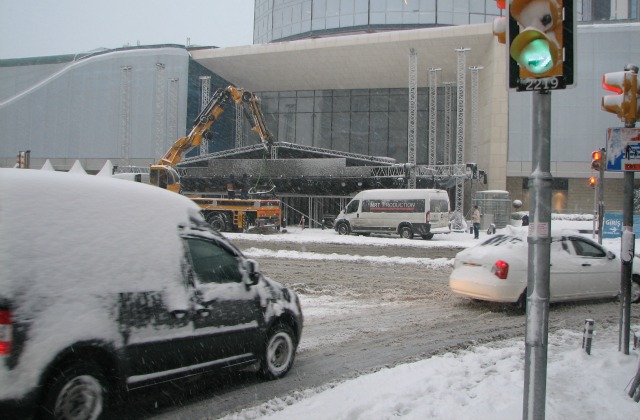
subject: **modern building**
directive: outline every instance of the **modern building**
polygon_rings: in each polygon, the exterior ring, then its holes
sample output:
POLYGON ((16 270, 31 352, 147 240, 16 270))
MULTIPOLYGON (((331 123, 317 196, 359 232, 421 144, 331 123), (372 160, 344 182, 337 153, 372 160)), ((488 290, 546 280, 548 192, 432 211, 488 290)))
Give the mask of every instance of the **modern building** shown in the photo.
MULTIPOLYGON (((492 34, 492 20, 502 13, 493 0, 255 0, 254 45, 228 48, 197 48, 171 45, 138 47, 96 52, 85 56, 69 56, 0 61, 0 166, 13 166, 18 150, 32 150, 31 163, 35 168, 49 158, 55 168, 67 171, 78 158, 89 171, 98 171, 107 158, 119 165, 147 165, 156 161, 175 139, 187 134, 203 103, 215 89, 233 84, 258 94, 269 129, 282 145, 279 158, 297 158, 308 165, 264 163, 250 146, 258 140, 239 111, 229 108, 215 127, 213 139, 201 150, 188 154, 199 175, 210 178, 209 191, 232 170, 258 172, 274 178, 288 178, 286 194, 346 197, 356 189, 374 187, 380 180, 355 166, 387 165, 389 157, 401 166, 409 162, 412 152, 417 166, 475 163, 487 179, 464 179, 467 208, 472 190, 508 190, 512 199, 521 199, 528 208, 527 180, 531 170, 531 94, 506 90, 506 49, 492 34), (409 136, 415 136, 415 150, 411 150, 409 136), (353 185, 333 177, 354 179, 353 185), (304 183, 290 181, 307 175, 304 183), (418 89, 412 93, 412 76, 418 89), (294 168, 295 177, 284 168, 294 168)), ((554 211, 589 212, 594 208, 594 193, 588 185, 591 151, 604 146, 606 127, 621 126, 615 116, 600 111, 602 73, 620 70, 628 63, 640 64, 638 1, 577 0, 577 87, 552 93, 552 162, 554 211)), ((606 202, 622 204, 622 181, 618 174, 607 174, 606 202)), ((420 178, 423 184, 453 188, 451 182, 428 182, 428 176, 420 178)))

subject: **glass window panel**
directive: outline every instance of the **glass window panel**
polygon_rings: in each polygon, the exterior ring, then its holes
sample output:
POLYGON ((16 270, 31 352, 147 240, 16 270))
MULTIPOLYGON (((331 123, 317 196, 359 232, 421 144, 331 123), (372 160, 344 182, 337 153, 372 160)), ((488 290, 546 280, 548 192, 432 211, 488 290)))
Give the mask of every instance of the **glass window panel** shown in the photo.
POLYGON ((395 159, 399 162, 407 162, 407 158, 408 114, 407 112, 389 112, 389 156, 395 159))
POLYGON ((329 17, 335 16, 339 16, 340 12, 340 0, 327 0, 326 5, 326 16, 329 17))
POLYGON ((305 1, 302 5, 301 13, 301 17, 302 21, 309 21, 311 20, 312 12, 311 14, 312 7, 311 0, 307 1, 305 1))
POLYGON ((295 143, 295 127, 296 113, 279 113, 278 128, 278 141, 281 141, 295 143))
POLYGON ((417 24, 419 21, 419 16, 417 13, 411 12, 406 12, 402 14, 402 19, 404 24, 417 24))
POLYGON ((386 9, 389 12, 400 12, 404 10, 405 10, 404 0, 387 0, 387 4, 386 9))
MULTIPOLYGON (((435 12, 436 10, 436 0, 420 0, 420 10, 424 12, 435 12)), ((489 1, 493 1, 495 0, 491 0, 489 1)))
POLYGON ((403 6, 403 11, 408 12, 413 12, 418 10, 420 6, 420 0, 403 0, 404 8, 403 6))
POLYGON ((431 24, 436 23, 436 16, 435 12, 421 12, 419 13, 419 17, 418 19, 420 24, 431 24))
POLYGON ((351 114, 351 132, 350 153, 368 154, 369 128, 369 112, 357 112, 351 114))
POLYGON ((389 121, 388 116, 386 112, 370 112, 370 133, 369 154, 376 156, 387 156, 388 135, 389 121))
POLYGON ((353 0, 342 0, 340 4, 340 14, 342 15, 349 14, 353 14, 354 12, 354 6, 355 1, 353 0))
POLYGON ((354 26, 358 26, 367 25, 368 23, 368 14, 366 13, 362 13, 354 15, 354 26))
POLYGON ((440 24, 453 24, 453 13, 449 12, 444 12, 438 11, 437 16, 437 23, 440 24))
POLYGON ((312 30, 320 30, 325 29, 326 24, 326 20, 323 18, 316 18, 314 17, 312 21, 312 30))
POLYGON ((370 110, 373 111, 388 111, 389 103, 389 98, 386 94, 385 96, 374 95, 370 97, 370 110))
POLYGON ((332 148, 336 150, 348 152, 349 150, 350 124, 350 113, 346 112, 333 113, 332 126, 332 148))
POLYGON ((302 9, 301 4, 296 4, 291 7, 292 14, 291 18, 291 22, 295 23, 296 22, 300 22, 302 19, 301 15, 301 11, 302 9))
POLYGON ((336 17, 327 17, 326 20, 326 29, 338 28, 340 23, 340 17, 338 16, 334 16, 336 17))
POLYGON ((471 24, 475 24, 489 22, 493 22, 494 17, 492 16, 488 16, 475 14, 471 14, 470 16, 469 14, 469 23, 471 24))
POLYGON ((402 22, 403 13, 401 12, 388 12, 386 15, 386 23, 389 24, 401 24, 402 22))
POLYGON ((293 11, 291 7, 287 7, 282 10, 282 20, 284 25, 289 24, 292 22, 293 16, 293 11))
MULTIPOLYGON (((453 8, 454 12, 463 12, 468 13, 469 9, 469 0, 453 0, 453 8)), ((483 3, 483 1, 481 0, 475 0, 475 2, 479 3, 483 3)))
POLYGON ((492 0, 487 0, 485 3, 486 12, 485 13, 499 16, 504 15, 504 11, 503 11, 497 7, 497 2, 492 0))
POLYGON ((296 98, 280 98, 279 103, 279 107, 278 109, 280 113, 291 112, 295 112, 296 106, 296 98))
POLYGON ((437 11, 438 13, 443 12, 452 12, 453 10, 453 1, 451 0, 447 0, 443 1, 438 1, 437 7, 437 11))
POLYGON ((314 137, 313 146, 323 148, 331 148, 332 144, 331 136, 332 130, 332 114, 327 112, 328 113, 314 113, 314 137))
POLYGON ((297 144, 312 146, 313 144, 313 113, 300 113, 296 115, 296 132, 295 139, 297 144))
POLYGON ((369 4, 368 0, 355 0, 355 8, 354 12, 357 13, 367 13, 368 11, 369 4))
POLYGON ((350 109, 350 97, 335 97, 334 95, 333 100, 333 111, 336 112, 342 112, 349 111, 350 109))
POLYGON ((332 97, 315 97, 314 100, 314 111, 317 112, 331 112, 332 110, 332 104, 333 102, 332 97))
POLYGON ((275 98, 265 97, 263 96, 260 103, 263 113, 273 113, 278 112, 278 102, 279 102, 277 97, 275 98))
POLYGON ((274 9, 273 14, 273 26, 274 28, 278 28, 282 27, 283 23, 283 20, 282 11, 275 11, 274 9))
POLYGON ((454 13, 453 16, 454 22, 453 20, 454 25, 467 25, 469 22, 469 17, 468 13, 464 12, 466 13, 454 13))
POLYGON ((317 18, 321 18, 326 16, 326 0, 314 0, 312 3, 312 15, 314 20, 317 18))
POLYGON ((372 12, 370 15, 370 24, 384 24, 385 22, 385 14, 383 13, 376 13, 372 12))
POLYGON ((281 32, 281 36, 282 38, 290 36, 292 33, 292 29, 291 25, 284 25, 281 32))
POLYGON ((300 23, 300 32, 307 32, 311 30, 311 22, 312 21, 308 20, 300 23))
POLYGON ((385 12, 386 10, 386 0, 370 0, 370 11, 373 12, 385 12))
POLYGON ((402 111, 408 111, 408 105, 409 99, 408 95, 391 95, 389 98, 389 112, 402 111))
POLYGON ((340 23, 340 27, 350 27, 354 26, 354 15, 350 14, 348 15, 341 15, 339 19, 340 23))
POLYGON ((303 97, 297 99, 297 112, 300 113, 310 113, 314 111, 314 98, 310 97, 303 97))
POLYGON ((351 111, 366 112, 370 111, 369 110, 369 97, 367 96, 352 96, 351 99, 351 111))
POLYGON ((193 239, 187 239, 193 269, 199 281, 203 283, 234 283, 242 281, 242 276, 238 267, 238 260, 226 250, 218 245, 208 241, 193 239))
MULTIPOLYGON (((484 14, 485 12, 485 6, 486 0, 481 0, 483 1, 470 1, 469 4, 469 12, 474 13, 484 14)), ((491 3, 496 3, 496 2, 492 0, 491 3)))
POLYGON ((296 96, 299 97, 313 97, 315 91, 311 90, 299 90, 301 91, 296 91, 296 96))

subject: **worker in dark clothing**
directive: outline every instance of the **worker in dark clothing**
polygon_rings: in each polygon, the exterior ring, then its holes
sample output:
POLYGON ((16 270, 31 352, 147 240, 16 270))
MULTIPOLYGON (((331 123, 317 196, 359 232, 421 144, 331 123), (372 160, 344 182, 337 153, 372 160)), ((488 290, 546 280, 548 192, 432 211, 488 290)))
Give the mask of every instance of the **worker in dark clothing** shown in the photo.
POLYGON ((227 182, 227 190, 228 198, 233 199, 235 198, 235 178, 233 174, 231 174, 227 182))

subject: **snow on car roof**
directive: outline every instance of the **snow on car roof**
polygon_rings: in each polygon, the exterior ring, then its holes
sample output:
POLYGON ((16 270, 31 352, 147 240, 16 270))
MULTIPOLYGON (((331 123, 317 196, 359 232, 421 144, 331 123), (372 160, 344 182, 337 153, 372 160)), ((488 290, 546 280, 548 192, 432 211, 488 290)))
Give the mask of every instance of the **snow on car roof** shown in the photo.
POLYGON ((106 290, 129 291, 141 290, 159 282, 175 280, 180 274, 180 259, 183 254, 181 242, 178 235, 178 225, 188 225, 191 218, 199 218, 198 206, 183 196, 144 184, 102 177, 57 172, 16 169, 0 169, 0 265, 3 269, 0 275, 0 293, 6 297, 32 290, 47 293, 43 287, 60 294, 64 290, 80 289, 85 292, 106 290))

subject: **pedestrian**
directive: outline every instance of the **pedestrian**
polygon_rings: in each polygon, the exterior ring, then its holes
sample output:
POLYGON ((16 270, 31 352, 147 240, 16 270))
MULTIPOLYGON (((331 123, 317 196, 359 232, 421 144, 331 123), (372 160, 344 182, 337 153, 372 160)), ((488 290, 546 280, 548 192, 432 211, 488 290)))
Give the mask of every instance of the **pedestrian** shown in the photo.
POLYGON ((481 216, 480 211, 477 205, 476 205, 472 208, 474 208, 472 215, 473 230, 474 234, 474 239, 479 239, 480 222, 480 218, 481 216))
POLYGON ((248 199, 248 178, 246 172, 242 177, 240 181, 240 198, 243 199, 248 199))
POLYGON ((529 224, 529 216, 526 214, 522 216, 522 226, 528 226, 529 224))
POLYGON ((235 179, 233 174, 231 174, 227 182, 227 190, 228 198, 233 199, 235 198, 235 179))

